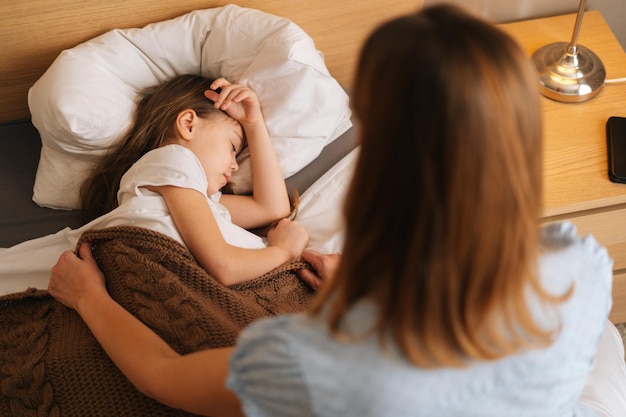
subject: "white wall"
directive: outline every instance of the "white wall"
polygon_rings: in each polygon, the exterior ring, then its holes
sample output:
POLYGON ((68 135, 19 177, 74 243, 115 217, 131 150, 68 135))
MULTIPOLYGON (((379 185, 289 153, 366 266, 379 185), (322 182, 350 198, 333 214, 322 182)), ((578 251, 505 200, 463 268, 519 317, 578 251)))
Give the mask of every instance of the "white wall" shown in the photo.
POLYGON ((446 3, 455 3, 472 9, 486 17, 497 22, 505 22, 566 13, 576 11, 579 3, 575 0, 424 0, 424 6, 433 4, 446 3))
MULTIPOLYGON (((506 22, 576 12, 579 6, 579 0, 424 0, 425 6, 447 2, 454 3, 471 8, 482 15, 497 22, 506 22)), ((626 51, 626 0, 588 0, 587 9, 599 10, 626 51)))
POLYGON ((589 9, 599 10, 615 35, 622 45, 622 47, 626 52, 626 0, 588 0, 589 9))

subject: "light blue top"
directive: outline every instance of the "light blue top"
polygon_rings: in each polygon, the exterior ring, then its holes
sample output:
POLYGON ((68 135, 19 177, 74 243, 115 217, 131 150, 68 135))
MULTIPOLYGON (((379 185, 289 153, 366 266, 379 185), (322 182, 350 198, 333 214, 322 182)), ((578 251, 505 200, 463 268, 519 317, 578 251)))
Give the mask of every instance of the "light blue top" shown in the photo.
MULTIPOLYGON (((611 307, 612 261, 604 248, 600 247, 593 237, 578 238, 572 224, 565 223, 544 227, 544 243, 547 249, 540 262, 540 275, 545 287, 555 294, 563 293, 574 283, 574 294, 556 310, 563 327, 549 348, 523 352, 497 361, 476 363, 466 368, 420 369, 408 363, 394 352, 383 353, 376 337, 348 345, 330 337, 322 320, 302 314, 261 320, 243 332, 232 357, 228 385, 240 398, 247 417, 269 416, 398 417, 413 416, 448 417, 502 417, 515 416, 552 417, 597 416, 594 411, 577 402, 593 364, 598 343, 611 307)), ((362 302, 349 313, 346 327, 358 332, 372 323, 377 308, 371 303, 362 302)), ((534 313, 547 326, 553 318, 530 300, 534 313)))

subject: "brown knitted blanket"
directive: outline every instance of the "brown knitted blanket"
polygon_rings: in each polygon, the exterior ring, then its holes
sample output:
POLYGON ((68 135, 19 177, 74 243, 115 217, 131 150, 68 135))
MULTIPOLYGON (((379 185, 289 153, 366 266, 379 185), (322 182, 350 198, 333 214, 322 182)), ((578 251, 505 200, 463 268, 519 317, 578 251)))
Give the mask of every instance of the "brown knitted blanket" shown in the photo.
MULTIPOLYGON (((313 294, 312 290, 298 279, 293 270, 308 266, 302 262, 287 264, 251 281, 229 287, 221 285, 199 266, 186 248, 168 237, 149 230, 133 227, 119 227, 88 232, 80 239, 93 242, 94 254, 107 279, 108 290, 119 303, 154 330, 178 352, 184 353, 206 348, 234 345, 239 330, 257 319, 278 314, 302 311, 308 306, 313 294)), ((72 310, 55 301, 44 291, 31 290, 21 293, 0 297, 0 416, 71 416, 84 417, 107 416, 183 416, 188 414, 162 405, 138 392, 108 358, 79 316, 72 310)))

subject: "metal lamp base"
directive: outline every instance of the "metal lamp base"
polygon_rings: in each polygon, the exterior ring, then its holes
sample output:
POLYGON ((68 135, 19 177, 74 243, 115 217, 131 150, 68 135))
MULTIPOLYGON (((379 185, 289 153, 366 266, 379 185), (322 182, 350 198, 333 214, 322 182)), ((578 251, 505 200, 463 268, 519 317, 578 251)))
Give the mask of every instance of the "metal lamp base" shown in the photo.
POLYGON ((603 88, 606 78, 606 70, 601 60, 593 51, 580 45, 574 46, 565 42, 557 42, 542 47, 533 54, 532 59, 537 69, 542 94, 551 99, 564 102, 583 102, 593 97, 603 88))

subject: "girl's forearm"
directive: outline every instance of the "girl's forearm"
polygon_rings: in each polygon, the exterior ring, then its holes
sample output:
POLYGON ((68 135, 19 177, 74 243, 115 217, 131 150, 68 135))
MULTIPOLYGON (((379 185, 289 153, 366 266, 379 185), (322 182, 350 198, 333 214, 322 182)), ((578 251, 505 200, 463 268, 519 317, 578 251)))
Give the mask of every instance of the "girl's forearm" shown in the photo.
POLYGON ((285 217, 289 212, 289 199, 284 181, 283 174, 281 169, 267 130, 264 119, 252 125, 246 126, 245 129, 249 148, 253 182, 253 198, 271 213, 275 213, 274 219, 285 217))
MULTIPOLYGON (((222 284, 227 286, 247 281, 260 276, 270 271, 283 263, 293 260, 290 253, 286 250, 276 246, 268 247, 264 249, 246 249, 228 245, 222 252, 218 262, 210 265, 202 265, 217 280, 222 284)), ((198 260, 202 264, 202 260, 198 260)))

